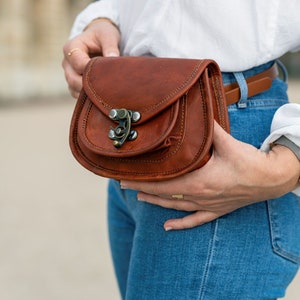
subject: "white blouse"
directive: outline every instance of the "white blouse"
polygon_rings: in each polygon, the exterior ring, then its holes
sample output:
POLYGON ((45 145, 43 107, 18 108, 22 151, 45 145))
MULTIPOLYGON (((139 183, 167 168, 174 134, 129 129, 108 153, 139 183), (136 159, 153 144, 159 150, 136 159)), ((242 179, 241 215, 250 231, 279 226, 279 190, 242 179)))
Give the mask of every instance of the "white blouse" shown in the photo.
MULTIPOLYGON (((287 52, 300 50, 300 0, 243 0, 141 0, 100 0, 92 3, 78 15, 72 28, 70 38, 76 37, 93 19, 101 17, 109 18, 119 26, 121 33, 121 54, 131 56, 151 55, 161 57, 210 58, 217 61, 222 71, 227 72, 236 72, 248 69, 278 58, 287 52)), ((300 104, 288 104, 278 110, 274 117, 270 135, 261 148, 264 152, 269 150, 269 144, 282 135, 284 135, 300 147, 300 104)), ((300 195, 300 187, 295 192, 300 195)))
POLYGON ((90 4, 76 19, 71 36, 78 34, 92 20, 98 17, 107 17, 111 19, 120 27, 122 34, 121 49, 124 55, 137 56, 151 54, 155 56, 197 58, 211 58, 217 61, 222 71, 228 72, 245 70, 277 58, 289 51, 300 50, 300 0, 270 0, 266 1, 258 0, 162 0, 101 0, 90 4))

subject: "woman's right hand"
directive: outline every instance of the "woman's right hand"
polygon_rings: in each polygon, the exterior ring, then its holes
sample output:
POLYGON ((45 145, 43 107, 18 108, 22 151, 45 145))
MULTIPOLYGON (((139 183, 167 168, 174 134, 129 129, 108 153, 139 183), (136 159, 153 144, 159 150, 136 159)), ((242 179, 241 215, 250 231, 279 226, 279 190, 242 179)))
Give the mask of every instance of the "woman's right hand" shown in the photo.
POLYGON ((108 19, 96 19, 89 24, 83 32, 65 44, 63 48, 64 56, 62 63, 66 80, 69 88, 70 94, 77 99, 82 87, 82 75, 85 67, 91 57, 101 55, 105 57, 112 56, 119 56, 120 54, 119 50, 120 32, 108 19))

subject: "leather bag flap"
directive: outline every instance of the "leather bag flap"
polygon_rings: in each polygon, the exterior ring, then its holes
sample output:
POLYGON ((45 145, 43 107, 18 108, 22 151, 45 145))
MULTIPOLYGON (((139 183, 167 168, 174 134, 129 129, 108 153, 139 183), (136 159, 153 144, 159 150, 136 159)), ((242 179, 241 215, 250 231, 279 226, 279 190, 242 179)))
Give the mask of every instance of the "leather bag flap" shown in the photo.
POLYGON ((108 58, 98 57, 92 59, 87 66, 83 78, 83 89, 88 101, 84 105, 78 121, 78 133, 83 144, 95 153, 116 157, 133 156, 141 154, 162 145, 175 124, 179 110, 179 101, 182 97, 197 81, 206 67, 208 61, 145 57, 114 57, 108 58), (115 147, 112 140, 108 138, 109 129, 115 127, 117 123, 109 118, 109 112, 113 109, 123 109, 138 111, 141 117, 133 126, 139 136, 136 140, 126 143, 120 148, 115 147))
POLYGON ((141 115, 140 124, 146 121, 172 104, 190 88, 198 79, 206 65, 204 61, 188 59, 190 60, 146 57, 106 57, 108 58, 98 57, 91 60, 86 69, 83 79, 83 87, 90 100, 103 114, 108 115, 111 109, 116 108, 125 108, 131 110, 138 111, 141 115))

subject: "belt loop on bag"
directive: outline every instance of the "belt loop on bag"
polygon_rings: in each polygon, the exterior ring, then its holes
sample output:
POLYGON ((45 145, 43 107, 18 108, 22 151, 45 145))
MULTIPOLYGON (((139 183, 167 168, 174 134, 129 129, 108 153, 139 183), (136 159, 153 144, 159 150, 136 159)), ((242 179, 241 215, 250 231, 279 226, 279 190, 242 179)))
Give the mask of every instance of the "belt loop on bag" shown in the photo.
POLYGON ((248 86, 245 78, 243 73, 241 72, 234 72, 233 74, 239 86, 240 90, 240 98, 237 103, 238 108, 246 108, 247 106, 248 91, 248 86))

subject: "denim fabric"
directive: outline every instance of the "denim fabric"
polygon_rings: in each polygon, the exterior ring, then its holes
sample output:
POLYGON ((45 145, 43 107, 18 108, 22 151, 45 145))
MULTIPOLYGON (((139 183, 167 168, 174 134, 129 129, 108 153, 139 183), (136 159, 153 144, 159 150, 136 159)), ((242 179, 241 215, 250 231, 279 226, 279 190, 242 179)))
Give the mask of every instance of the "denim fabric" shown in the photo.
MULTIPOLYGON (((296 274, 300 260, 300 212, 299 199, 293 194, 287 194, 279 199, 262 202, 242 208, 207 224, 187 230, 164 232, 163 225, 167 219, 182 217, 189 213, 172 210, 137 201, 136 192, 129 190, 121 190, 119 182, 111 180, 109 184, 108 218, 110 242, 113 260, 122 298, 129 300, 229 300, 247 300, 274 299, 284 296, 286 288, 296 274)), ((269 133, 270 124, 274 113, 278 107, 287 102, 286 83, 276 78, 271 89, 261 94, 248 99, 243 105, 233 104, 228 108, 231 126, 231 133, 235 138, 259 147, 269 133)), ((223 79, 225 84, 235 81, 235 76, 231 73, 223 73, 223 79)), ((250 76, 269 66, 265 65, 243 73, 245 77, 250 76)))

